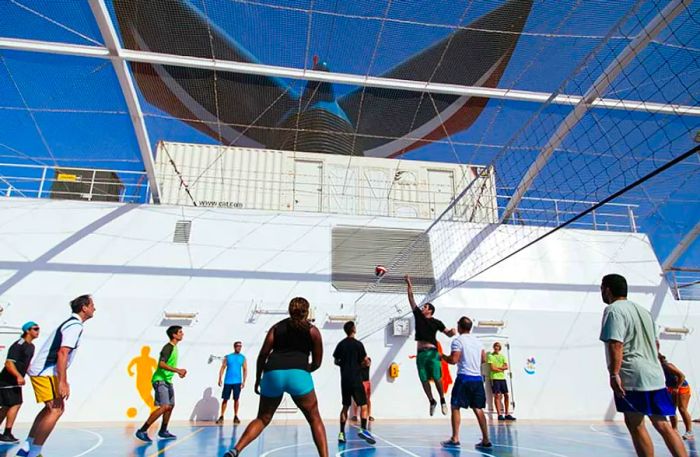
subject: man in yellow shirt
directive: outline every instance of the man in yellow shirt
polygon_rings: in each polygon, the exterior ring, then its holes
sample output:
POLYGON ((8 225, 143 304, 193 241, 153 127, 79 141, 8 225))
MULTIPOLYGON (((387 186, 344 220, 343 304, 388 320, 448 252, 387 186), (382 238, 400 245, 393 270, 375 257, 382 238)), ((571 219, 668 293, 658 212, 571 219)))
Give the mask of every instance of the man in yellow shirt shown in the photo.
POLYGON ((508 361, 505 356, 501 353, 501 345, 498 341, 493 344, 493 352, 489 353, 487 357, 487 362, 490 366, 490 375, 491 385, 495 408, 497 412, 499 421, 514 421, 517 419, 509 413, 509 408, 510 404, 508 387, 505 373, 509 368, 508 361))

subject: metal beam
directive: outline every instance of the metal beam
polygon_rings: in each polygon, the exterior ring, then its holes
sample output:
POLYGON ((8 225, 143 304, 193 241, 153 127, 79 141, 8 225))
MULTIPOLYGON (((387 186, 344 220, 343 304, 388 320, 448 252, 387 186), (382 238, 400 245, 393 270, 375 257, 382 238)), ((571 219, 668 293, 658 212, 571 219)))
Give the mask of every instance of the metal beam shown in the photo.
POLYGON ((663 272, 667 272, 671 270, 679 259, 696 240, 700 235, 700 220, 683 238, 664 261, 662 265, 663 272))
POLYGON ((109 12, 103 0, 88 0, 99 28, 111 61, 116 74, 125 100, 127 104, 132 124, 137 140, 142 159, 150 184, 149 188, 153 203, 160 204, 160 195, 158 183, 155 174, 155 166, 149 137, 135 87, 129 70, 127 61, 120 56, 122 49, 117 34, 110 17, 109 12))
POLYGON ((629 44, 625 47, 607 67, 587 91, 579 102, 561 123, 525 174, 505 208, 501 221, 506 222, 517 208, 526 193, 555 150, 591 108, 594 101, 601 96, 630 62, 676 17, 685 10, 692 0, 672 0, 664 9, 649 22, 629 44))
MULTIPOLYGON (((109 50, 101 47, 64 44, 22 39, 0 38, 0 49, 7 49, 100 58, 118 58, 126 61, 193 68, 285 78, 318 81, 342 84, 410 91, 528 102, 541 104, 547 102, 553 94, 550 93, 520 90, 458 85, 397 79, 300 69, 276 66, 210 59, 124 49, 120 47, 118 56, 111 55, 109 50)), ((591 108, 657 113, 662 114, 700 116, 700 107, 674 104, 668 104, 618 99, 596 98, 587 102, 591 108)), ((555 97, 551 103, 563 105, 575 106, 584 101, 584 96, 561 94, 555 97)))

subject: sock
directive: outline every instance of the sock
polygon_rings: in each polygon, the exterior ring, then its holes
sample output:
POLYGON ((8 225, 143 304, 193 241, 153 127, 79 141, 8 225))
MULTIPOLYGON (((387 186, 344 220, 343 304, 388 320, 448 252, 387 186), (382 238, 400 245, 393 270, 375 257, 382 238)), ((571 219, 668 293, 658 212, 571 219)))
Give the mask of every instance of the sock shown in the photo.
POLYGON ((28 457, 38 457, 41 453, 42 448, 43 446, 41 445, 31 444, 29 450, 28 457))
POLYGON ((167 430, 167 424, 161 424, 160 431, 160 433, 166 432, 167 430))
POLYGON ((367 428, 367 418, 361 418, 361 428, 362 430, 366 430, 367 428))
POLYGON ((4 433, 4 435, 8 435, 11 434, 12 429, 6 427, 4 433))

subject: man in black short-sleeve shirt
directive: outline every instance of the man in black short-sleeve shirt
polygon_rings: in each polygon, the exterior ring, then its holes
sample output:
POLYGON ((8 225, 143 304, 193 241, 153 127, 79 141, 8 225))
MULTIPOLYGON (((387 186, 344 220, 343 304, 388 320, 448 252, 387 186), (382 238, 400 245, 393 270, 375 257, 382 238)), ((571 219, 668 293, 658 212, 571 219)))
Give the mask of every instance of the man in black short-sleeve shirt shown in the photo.
POLYGON ((430 403, 429 414, 433 416, 437 403, 433 397, 429 381, 432 379, 438 392, 441 404, 442 415, 447 415, 447 407, 442 386, 442 373, 441 358, 438 352, 436 334, 441 332, 450 337, 455 336, 456 332, 455 328, 447 329, 443 322, 433 317, 436 308, 429 302, 419 307, 415 301, 413 293, 411 278, 406 275, 407 292, 408 298, 415 321, 415 339, 417 343, 417 351, 416 362, 420 381, 430 403))
POLYGON ((10 346, 4 368, 0 373, 0 423, 6 419, 5 429, 0 438, 1 443, 17 443, 20 441, 12 435, 12 429, 18 412, 23 402, 22 393, 22 387, 25 383, 25 376, 35 350, 33 342, 39 335, 39 326, 34 322, 29 321, 22 326, 22 336, 10 346))
POLYGON ((361 430, 358 435, 370 444, 376 443, 367 429, 367 419, 368 415, 367 402, 362 380, 362 368, 368 364, 367 355, 363 344, 354 337, 356 330, 354 322, 350 321, 344 324, 344 330, 347 337, 338 343, 333 354, 335 364, 339 366, 341 371, 341 381, 342 407, 340 415, 340 432, 338 438, 339 443, 345 443, 345 425, 347 421, 348 410, 353 400, 361 409, 361 430))

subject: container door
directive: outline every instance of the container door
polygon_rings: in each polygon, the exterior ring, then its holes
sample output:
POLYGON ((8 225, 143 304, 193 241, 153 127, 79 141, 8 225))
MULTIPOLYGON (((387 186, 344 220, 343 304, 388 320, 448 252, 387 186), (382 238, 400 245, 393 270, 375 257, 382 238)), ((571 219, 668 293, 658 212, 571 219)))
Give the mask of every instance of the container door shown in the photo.
POLYGON ((430 211, 433 218, 437 218, 454 199, 454 172, 450 170, 428 170, 428 179, 429 193, 430 211))
POLYGON ((303 211, 320 212, 322 209, 322 201, 323 163, 319 161, 295 160, 294 210, 303 211))

